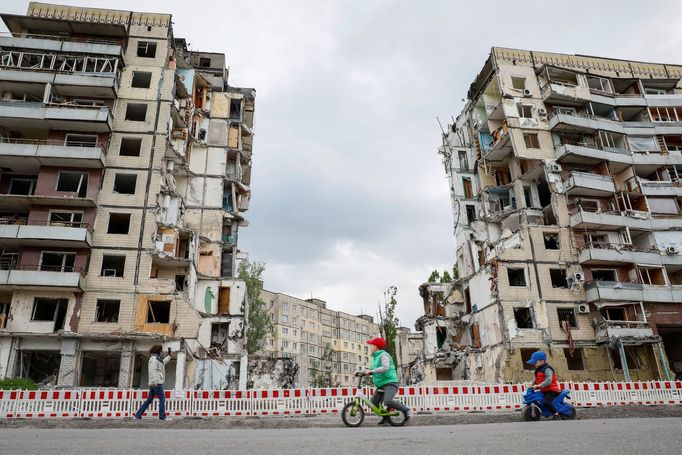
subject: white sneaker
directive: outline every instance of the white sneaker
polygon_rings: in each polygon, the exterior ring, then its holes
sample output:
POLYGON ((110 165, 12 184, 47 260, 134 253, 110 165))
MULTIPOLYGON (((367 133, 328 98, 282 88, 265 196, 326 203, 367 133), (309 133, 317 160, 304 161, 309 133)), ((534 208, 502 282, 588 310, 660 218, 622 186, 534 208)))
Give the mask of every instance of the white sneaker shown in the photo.
POLYGON ((173 420, 172 418, 168 417, 164 418, 166 419, 159 419, 162 421, 169 421, 173 420))
POLYGON ((142 419, 141 417, 133 416, 132 419, 135 420, 142 420, 142 419))

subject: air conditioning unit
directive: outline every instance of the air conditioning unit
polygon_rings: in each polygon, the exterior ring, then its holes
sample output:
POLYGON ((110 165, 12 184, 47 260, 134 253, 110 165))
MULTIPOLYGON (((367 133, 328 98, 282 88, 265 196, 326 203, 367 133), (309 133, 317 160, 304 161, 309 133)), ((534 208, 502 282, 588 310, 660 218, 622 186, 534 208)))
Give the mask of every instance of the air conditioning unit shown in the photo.
POLYGON ((589 305, 585 303, 577 305, 577 313, 582 314, 589 314, 590 312, 589 305))
POLYGON ((530 97, 532 94, 530 90, 528 89, 524 89, 523 93, 524 97, 530 97))
POLYGON ((584 274, 581 272, 575 272, 577 273, 573 273, 572 276, 573 281, 578 282, 584 282, 585 280, 584 274))
POLYGON ((538 112, 537 110, 539 116, 546 116, 547 114, 547 113, 546 109, 542 108, 538 108, 538 112))
POLYGON ((679 254, 680 250, 678 247, 674 246, 667 246, 665 250, 666 254, 670 255, 674 255, 679 254))
POLYGON ((548 166, 548 170, 553 173, 561 173, 562 169, 560 165, 556 163, 550 163, 548 166))
POLYGON ((103 269, 102 272, 102 276, 109 277, 116 276, 116 269, 103 269))

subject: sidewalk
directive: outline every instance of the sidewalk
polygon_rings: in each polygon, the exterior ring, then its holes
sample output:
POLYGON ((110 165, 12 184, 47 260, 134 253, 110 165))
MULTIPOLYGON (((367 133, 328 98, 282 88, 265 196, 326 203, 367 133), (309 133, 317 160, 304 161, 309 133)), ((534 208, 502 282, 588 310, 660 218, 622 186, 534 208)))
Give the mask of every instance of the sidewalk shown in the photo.
MULTIPOLYGON (((324 428, 343 427, 340 415, 317 415, 305 417, 288 417, 282 416, 260 417, 176 418, 168 422, 162 422, 151 416, 135 422, 131 418, 117 419, 22 419, 0 420, 0 429, 29 428, 99 429, 106 428, 139 428, 228 429, 324 428)), ((578 420, 614 418, 641 418, 682 417, 682 406, 654 406, 629 405, 593 408, 578 408, 578 420)), ((469 424, 522 422, 521 413, 517 411, 506 413, 483 413, 479 412, 467 413, 418 414, 414 415, 408 425, 415 426, 469 424)), ((366 416, 363 426, 375 426, 378 421, 377 416, 366 416)))

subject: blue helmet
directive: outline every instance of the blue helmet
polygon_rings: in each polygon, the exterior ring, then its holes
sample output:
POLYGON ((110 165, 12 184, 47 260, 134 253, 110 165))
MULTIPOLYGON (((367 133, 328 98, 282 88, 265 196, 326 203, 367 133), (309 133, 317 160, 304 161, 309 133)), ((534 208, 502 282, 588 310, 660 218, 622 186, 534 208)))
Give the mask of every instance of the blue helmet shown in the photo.
POLYGON ((547 358, 546 354, 542 351, 537 351, 532 354, 530 358, 526 363, 532 365, 533 365, 539 360, 545 361, 548 359, 547 358))

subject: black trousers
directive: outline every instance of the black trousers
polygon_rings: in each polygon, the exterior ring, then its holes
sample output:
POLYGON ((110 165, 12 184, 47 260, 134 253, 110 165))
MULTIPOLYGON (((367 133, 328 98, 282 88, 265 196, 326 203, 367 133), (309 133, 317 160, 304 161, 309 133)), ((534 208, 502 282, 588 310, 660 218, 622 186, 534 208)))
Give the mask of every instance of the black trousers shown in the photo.
POLYGON ((559 394, 559 393, 551 391, 546 391, 548 392, 544 392, 544 404, 547 409, 553 414, 557 414, 557 411, 553 405, 552 406, 552 402, 559 394))
POLYGON ((399 388, 397 383, 389 383, 380 388, 376 389, 370 401, 377 407, 383 401, 387 409, 395 409, 401 411, 405 410, 405 405, 398 401, 393 399, 398 392, 399 388))

